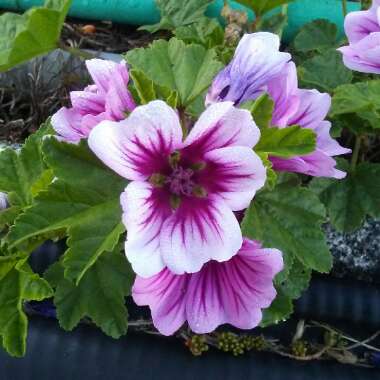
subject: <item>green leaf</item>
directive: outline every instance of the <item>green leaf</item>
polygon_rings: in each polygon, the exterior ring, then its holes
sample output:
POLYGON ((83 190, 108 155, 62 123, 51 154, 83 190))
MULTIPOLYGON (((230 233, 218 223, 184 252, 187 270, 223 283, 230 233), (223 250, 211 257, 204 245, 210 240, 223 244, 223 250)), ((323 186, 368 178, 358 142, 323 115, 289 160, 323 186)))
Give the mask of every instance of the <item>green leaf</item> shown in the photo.
POLYGON ((195 43, 203 46, 208 49, 214 47, 223 45, 224 41, 224 33, 223 29, 217 21, 217 20, 204 17, 197 22, 191 25, 179 27, 180 28, 175 29, 174 33, 177 38, 187 43, 195 43))
POLYGON ((330 113, 332 117, 339 115, 357 113, 358 116, 368 121, 373 128, 380 128, 380 80, 372 80, 365 82, 359 82, 352 84, 348 84, 340 86, 336 89, 333 97, 332 106, 330 113))
POLYGON ((127 332, 128 313, 125 304, 125 297, 129 295, 134 275, 126 259, 124 254, 117 250, 116 252, 111 252, 103 254, 98 260, 86 273, 78 286, 69 281, 64 277, 62 264, 58 263, 55 264, 46 272, 45 277, 56 289, 54 298, 54 302, 57 308, 57 314, 61 327, 70 331, 78 324, 83 317, 88 316, 106 334, 114 338, 118 338, 127 332))
POLYGON ((272 116, 274 108, 274 102, 269 95, 265 93, 257 98, 255 101, 248 101, 241 105, 241 108, 246 109, 250 111, 255 122, 260 129, 264 129, 271 126, 272 116))
POLYGON ((270 325, 276 324, 287 319, 293 312, 293 307, 291 298, 287 296, 280 291, 279 290, 276 298, 268 309, 263 310, 263 316, 262 320, 260 324, 261 327, 266 327, 270 325))
POLYGON ((26 206, 31 204, 33 199, 36 184, 40 181, 44 173, 47 168, 43 160, 41 149, 41 142, 43 137, 47 134, 51 132, 50 124, 46 123, 39 131, 28 138, 20 151, 9 148, 0 151, 0 191, 8 194, 11 205, 18 206, 26 206))
POLYGON ((159 23, 152 25, 145 25, 139 28, 139 30, 146 30, 152 33, 154 33, 160 30, 173 30, 180 27, 192 24, 196 22, 203 17, 207 7, 214 0, 154 0, 160 12, 161 18, 159 23))
POLYGON ((298 299, 301 295, 303 291, 307 288, 311 279, 311 270, 303 265, 299 260, 295 259, 292 265, 288 276, 286 280, 282 282, 279 281, 278 286, 281 290, 283 294, 292 299, 298 299))
POLYGON ((254 11, 256 15, 257 16, 261 16, 271 10, 281 5, 287 4, 295 0, 237 0, 237 2, 242 4, 248 7, 254 11))
POLYGON ((337 28, 335 24, 328 21, 324 19, 319 19, 311 22, 302 27, 303 28, 299 31, 294 40, 294 46, 297 51, 304 52, 315 50, 321 51, 325 49, 335 47, 337 38, 337 28))
POLYGON ((290 182, 284 182, 277 185, 273 191, 264 190, 257 195, 246 212, 242 224, 242 231, 244 236, 261 241, 265 247, 271 247, 280 249, 284 255, 285 263, 284 274, 279 276, 280 282, 286 277, 290 269, 288 263, 292 264, 294 259, 298 259, 305 267, 324 273, 331 269, 332 259, 320 225, 325 221, 325 210, 318 198, 312 191, 302 187, 296 187, 290 182))
POLYGON ((266 173, 267 177, 265 185, 265 187, 271 190, 276 186, 277 180, 277 175, 275 171, 273 170, 272 166, 273 166, 271 161, 269 160, 268 155, 267 153, 261 152, 257 152, 258 155, 262 161, 266 169, 266 173))
POLYGON ((164 87, 156 85, 153 81, 146 77, 146 76, 142 71, 136 70, 130 70, 130 75, 133 81, 134 86, 140 99, 140 104, 146 104, 153 100, 159 99, 163 100, 172 107, 175 108, 177 107, 178 99, 178 93, 175 91, 171 91, 164 87))
POLYGON ((46 161, 53 170, 57 178, 46 191, 41 192, 35 199, 34 204, 19 217, 9 233, 7 240, 11 247, 20 246, 32 238, 67 230, 68 240, 68 250, 63 261, 66 278, 78 283, 103 252, 112 250, 118 242, 123 229, 121 222, 121 209, 119 197, 127 182, 107 168, 90 152, 85 143, 77 145, 60 142, 53 138, 47 138, 44 142, 44 150, 46 161))
POLYGON ((302 66, 297 69, 300 75, 300 81, 304 87, 317 88, 323 91, 331 92, 338 86, 345 84, 351 83, 353 76, 352 71, 346 68, 343 64, 341 54, 335 50, 328 50, 305 61, 302 66))
POLYGON ((348 174, 346 178, 342 180, 324 179, 313 179, 310 186, 313 191, 320 196, 321 201, 325 204, 329 215, 331 224, 338 230, 346 232, 352 232, 360 227, 366 215, 376 218, 380 217, 380 164, 370 163, 363 163, 358 165, 355 171, 348 174))
POLYGON ((254 148, 256 152, 264 152, 276 157, 289 158, 298 155, 303 155, 314 152, 316 145, 316 135, 314 131, 310 129, 301 127, 296 125, 284 128, 278 128, 274 127, 262 129, 261 132, 261 137, 258 143, 254 148))
MULTIPOLYGON (((4 347, 10 355, 20 357, 25 354, 26 339, 28 322, 25 314, 23 310, 23 302, 35 300, 39 301, 52 296, 53 291, 48 283, 30 270, 30 268, 24 263, 25 259, 17 263, 0 281, 0 334, 2 341, 4 347)), ((0 263, 0 272, 2 264, 4 263, 0 263)))
POLYGON ((57 48, 63 23, 70 6, 71 0, 51 0, 47 2, 45 7, 33 7, 22 15, 11 13, 5 13, 0 16, 0 71, 5 71, 18 64, 28 60, 34 57, 48 52, 57 48))
POLYGON ((160 40, 155 41, 147 48, 140 48, 129 51, 126 55, 127 62, 136 70, 142 71, 144 75, 158 85, 178 93, 179 97, 179 102, 178 106, 188 106, 209 87, 214 77, 221 69, 222 65, 217 59, 216 51, 214 49, 206 50, 203 46, 194 44, 188 45, 173 37, 170 41, 160 40))

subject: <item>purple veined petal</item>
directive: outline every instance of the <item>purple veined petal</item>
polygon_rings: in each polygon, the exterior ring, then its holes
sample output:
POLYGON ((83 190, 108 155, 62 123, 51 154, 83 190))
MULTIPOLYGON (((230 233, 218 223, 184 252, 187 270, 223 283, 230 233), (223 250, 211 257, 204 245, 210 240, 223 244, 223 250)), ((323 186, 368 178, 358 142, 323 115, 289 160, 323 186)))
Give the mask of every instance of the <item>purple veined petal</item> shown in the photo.
POLYGON ((325 93, 321 93, 316 90, 307 90, 299 89, 298 94, 300 102, 297 112, 289 119, 289 125, 299 125, 303 127, 313 129, 317 127, 325 118, 329 111, 331 104, 331 98, 329 94, 325 93))
POLYGON ((346 177, 346 173, 336 169, 336 161, 327 154, 319 149, 315 149, 317 150, 308 155, 286 159, 275 157, 270 157, 274 170, 279 171, 295 172, 317 177, 329 177, 339 179, 346 177))
POLYGON ((343 55, 343 61, 346 67, 353 70, 365 73, 369 73, 380 74, 380 32, 370 34, 358 42, 357 43, 342 47, 338 49, 343 55))
POLYGON ((299 108, 300 102, 298 91, 298 83, 296 65, 292 62, 286 63, 286 65, 282 73, 277 77, 269 82, 267 87, 267 91, 275 103, 272 119, 272 125, 279 127, 284 127, 289 125, 289 121, 295 114, 299 108))
POLYGON ((182 145, 182 132, 178 117, 175 111, 162 101, 157 100, 136 108, 127 119, 119 122, 112 122, 104 121, 95 127, 91 132, 88 140, 89 146, 96 155, 108 166, 120 175, 131 180, 145 180, 155 173, 160 172, 168 166, 168 156, 182 145))
POLYGON ((260 158, 249 147, 228 147, 211 151, 205 154, 204 158, 206 163, 206 169, 199 174, 198 182, 205 188, 207 192, 220 195, 233 211, 239 211, 248 207, 256 192, 265 185, 266 177, 266 170, 260 158))
POLYGON ((112 61, 100 59, 94 58, 96 59, 87 60, 86 65, 87 69, 91 76, 99 91, 105 95, 109 89, 110 80, 112 77, 114 71, 118 64, 112 61))
POLYGON ((319 126, 314 129, 317 135, 317 145, 318 149, 319 149, 325 153, 330 156, 336 156, 351 153, 351 149, 345 148, 340 145, 337 141, 330 136, 331 123, 328 121, 322 121, 319 126))
POLYGON ((260 137, 260 131, 254 122, 249 111, 240 109, 234 107, 232 102, 221 102, 209 106, 202 114, 190 132, 184 143, 185 153, 193 157, 197 157, 201 158, 207 151, 230 146, 245 146, 251 148, 257 143, 260 137))
POLYGON ((66 141, 73 143, 78 143, 82 138, 86 137, 81 128, 81 123, 82 117, 75 109, 63 107, 59 110, 52 116, 51 121, 53 128, 58 135, 66 141))
POLYGON ((278 36, 274 34, 265 32, 258 32, 260 33, 247 34, 243 36, 235 52, 234 57, 229 65, 217 75, 212 85, 206 98, 206 104, 221 101, 231 101, 236 104, 240 104, 248 100, 253 100, 263 92, 268 82, 280 74, 291 57, 289 53, 284 53, 279 51, 280 41, 278 36))
POLYGON ((344 24, 345 32, 349 40, 350 44, 355 43, 366 37, 368 35, 373 32, 379 32, 380 28, 376 12, 375 10, 369 10, 367 11, 360 11, 352 12, 348 13, 345 19, 344 24))
POLYGON ((70 93, 70 97, 72 105, 78 112, 84 115, 88 114, 95 115, 101 113, 105 111, 105 96, 100 94, 89 91, 73 91, 70 93))
POLYGON ((212 259, 220 262, 228 260, 237 253, 242 244, 242 237, 239 223, 231 210, 221 198, 211 197, 210 195, 205 198, 194 198, 182 199, 180 205, 173 215, 165 221, 161 234, 160 246, 163 259, 167 267, 176 274, 191 273, 198 272, 205 263, 212 259))
POLYGON ((127 230, 127 240, 125 246, 126 255, 136 273, 142 277, 149 277, 158 273, 165 267, 161 257, 160 244, 160 235, 164 222, 171 216, 172 212, 168 195, 161 189, 155 188, 147 182, 140 182, 134 181, 129 184, 124 192, 121 196, 121 203, 123 210, 123 222, 127 230))
POLYGON ((128 89, 129 74, 124 64, 119 64, 115 69, 112 77, 110 80, 110 88, 107 94, 106 101, 106 109, 111 118, 115 120, 121 120, 125 118, 127 112, 132 112, 136 107, 136 105, 131 94, 128 89))
POLYGON ((159 274, 148 279, 137 277, 131 294, 138 305, 148 305, 151 309, 154 323, 161 333, 168 335, 173 333, 187 320, 191 329, 197 333, 209 333, 222 324, 229 323, 239 328, 250 329, 255 327, 260 323, 262 316, 261 309, 269 307, 276 295, 273 283, 274 276, 283 269, 283 262, 281 253, 274 249, 263 249, 259 243, 245 239, 243 245, 237 254, 228 261, 220 263, 213 261, 208 262, 200 271, 194 274, 177 275, 166 269, 159 274))
POLYGON ((185 309, 185 303, 183 297, 188 285, 188 275, 179 276, 172 273, 169 270, 165 269, 158 274, 150 278, 144 278, 137 276, 132 289, 133 298, 135 303, 140 306, 149 305, 151 311, 153 322, 162 335, 172 335, 183 325, 186 320, 185 309))
POLYGON ((108 120, 107 117, 107 113, 103 112, 96 115, 88 114, 82 116, 81 123, 81 129, 83 133, 83 135, 88 137, 93 128, 103 121, 108 120))

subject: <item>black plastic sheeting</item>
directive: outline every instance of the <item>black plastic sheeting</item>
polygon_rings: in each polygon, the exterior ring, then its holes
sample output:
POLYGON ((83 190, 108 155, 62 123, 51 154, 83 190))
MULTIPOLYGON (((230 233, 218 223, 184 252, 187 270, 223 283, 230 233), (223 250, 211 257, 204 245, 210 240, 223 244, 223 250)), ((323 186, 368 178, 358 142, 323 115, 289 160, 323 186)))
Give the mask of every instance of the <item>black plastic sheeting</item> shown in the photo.
POLYGON ((235 380, 239 379, 292 380, 371 380, 379 378, 380 372, 375 370, 358 368, 333 362, 314 362, 302 363, 273 355, 261 353, 249 354, 237 357, 213 350, 201 357, 193 357, 182 343, 175 339, 157 337, 131 333, 127 336, 115 341, 90 326, 81 325, 74 332, 68 333, 60 329, 55 321, 38 317, 31 319, 26 358, 20 359, 12 358, 0 351, 0 380, 109 380, 129 379, 135 380, 173 380, 235 380))
MULTIPOLYGON (((0 380, 85 380, 154 379, 211 380, 261 379, 264 375, 266 380, 368 380, 380 379, 380 371, 376 369, 364 369, 329 361, 316 361, 304 363, 265 353, 252 353, 237 357, 212 349, 201 357, 193 357, 181 341, 173 338, 165 338, 129 332, 127 336, 117 340, 108 337, 92 326, 80 325, 72 332, 66 332, 60 329, 56 320, 34 316, 30 318, 26 357, 22 359, 11 358, 0 349, 0 380)), ((297 318, 307 318, 331 323, 338 328, 336 322, 345 324, 343 330, 364 338, 372 334, 375 328, 380 326, 380 292, 375 286, 358 282, 347 282, 325 276, 313 278, 311 287, 296 304, 296 319, 265 330, 265 334, 290 341, 295 329, 297 318)), ((41 273, 58 258, 64 248, 64 243, 57 244, 49 243, 40 248, 32 257, 31 262, 33 269, 41 273)), ((131 313, 135 317, 146 314, 146 309, 131 307, 131 313)), ((48 316, 54 316, 48 305, 41 305, 42 312, 48 316)))

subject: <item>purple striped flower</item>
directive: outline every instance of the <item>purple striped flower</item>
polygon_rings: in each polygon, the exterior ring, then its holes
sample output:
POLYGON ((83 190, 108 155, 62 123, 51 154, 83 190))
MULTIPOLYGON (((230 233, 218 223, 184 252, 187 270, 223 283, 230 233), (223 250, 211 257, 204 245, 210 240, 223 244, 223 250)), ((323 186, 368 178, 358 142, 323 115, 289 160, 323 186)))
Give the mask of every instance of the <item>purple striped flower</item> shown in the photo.
POLYGON ((104 120, 118 121, 124 119, 127 113, 131 112, 135 108, 135 104, 131 94, 127 88, 129 80, 128 70, 125 62, 119 63, 98 59, 94 59, 86 61, 87 68, 95 84, 87 86, 83 91, 71 91, 70 96, 72 107, 70 108, 63 107, 51 118, 52 125, 58 135, 64 140, 69 142, 76 143, 83 138, 87 138, 91 130, 100 122, 104 120))
POLYGON ((136 304, 150 307, 154 324, 163 335, 171 335, 176 331, 187 321, 191 330, 197 333, 209 333, 222 324, 228 323, 242 329, 251 329, 257 326, 262 318, 262 309, 269 307, 276 296, 276 291, 273 285, 274 276, 283 269, 283 262, 281 252, 275 249, 265 249, 257 242, 244 239, 242 247, 237 254, 228 261, 222 263, 211 261, 204 265, 198 273, 177 275, 165 269, 158 274, 149 278, 144 278, 137 276, 132 291, 132 295, 136 304))
POLYGON ((158 100, 136 108, 125 121, 117 122, 104 121, 94 128, 89 137, 89 146, 102 161, 120 175, 132 181, 122 194, 123 220, 128 232, 125 248, 127 256, 137 274, 143 277, 149 277, 158 273, 166 267, 177 274, 198 272, 208 260, 226 261, 236 254, 242 244, 242 234, 234 212, 247 208, 256 191, 265 184, 266 171, 261 161, 252 149, 259 139, 260 133, 249 112, 235 108, 232 102, 223 102, 210 106, 200 117, 184 141, 178 114, 164 102, 158 100))
POLYGON ((336 169, 336 161, 331 157, 351 152, 350 150, 340 146, 329 134, 331 123, 325 120, 331 104, 330 95, 316 91, 299 89, 295 64, 291 62, 289 54, 279 52, 279 40, 276 35, 268 33, 255 33, 249 35, 245 35, 239 44, 232 62, 215 77, 206 99, 206 104, 211 104, 228 99, 238 105, 250 100, 254 100, 266 91, 274 101, 274 110, 271 124, 280 128, 297 124, 305 128, 313 129, 317 136, 317 146, 315 151, 311 154, 293 157, 289 159, 270 157, 275 169, 279 171, 297 172, 313 176, 343 178, 345 173, 336 169))
POLYGON ((345 19, 345 31, 349 41, 349 45, 338 49, 343 55, 344 64, 349 68, 360 72, 380 74, 380 0, 374 0, 370 9, 366 11, 362 11, 352 12, 347 15, 345 19))

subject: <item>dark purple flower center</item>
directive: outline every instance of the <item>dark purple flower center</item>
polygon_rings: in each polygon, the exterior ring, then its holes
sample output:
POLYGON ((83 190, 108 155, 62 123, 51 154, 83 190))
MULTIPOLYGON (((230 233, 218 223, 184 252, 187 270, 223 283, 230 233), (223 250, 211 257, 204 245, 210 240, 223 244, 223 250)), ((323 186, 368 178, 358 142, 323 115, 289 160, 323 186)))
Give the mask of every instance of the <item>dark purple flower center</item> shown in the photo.
POLYGON ((188 196, 192 195, 195 184, 192 179, 194 172, 191 168, 184 169, 183 167, 179 166, 173 170, 170 176, 166 180, 166 184, 168 182, 171 193, 178 195, 184 195, 188 196))

